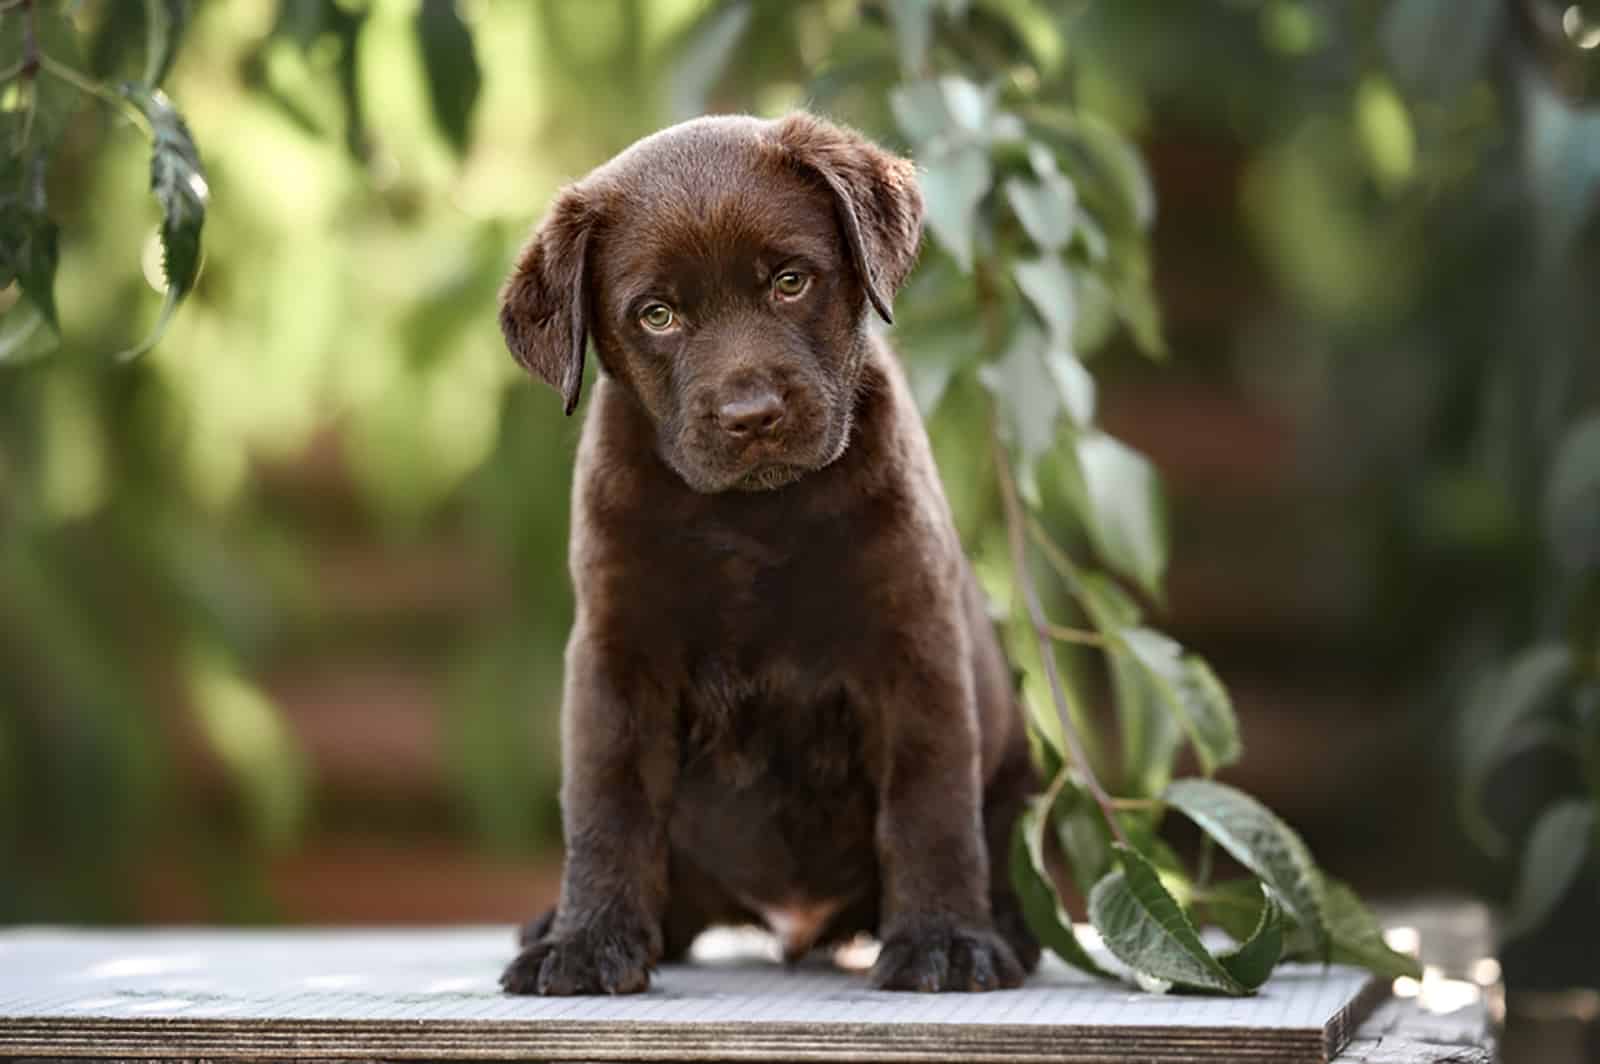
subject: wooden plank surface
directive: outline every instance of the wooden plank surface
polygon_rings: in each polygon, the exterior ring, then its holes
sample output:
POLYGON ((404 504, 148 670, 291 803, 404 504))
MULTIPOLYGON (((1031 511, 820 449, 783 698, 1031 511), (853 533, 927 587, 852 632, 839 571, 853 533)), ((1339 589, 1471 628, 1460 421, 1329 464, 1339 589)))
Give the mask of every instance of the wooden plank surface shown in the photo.
POLYGON ((515 998, 498 993, 495 977, 513 953, 509 929, 429 931, 148 931, 100 932, 30 929, 0 933, 0 1057, 290 1058, 611 1060, 1001 1061, 1224 1060, 1321 1064, 1337 1054, 1387 988, 1356 969, 1287 966, 1254 999, 1154 996, 1089 980, 1053 962, 1020 990, 987 994, 911 995, 871 991, 859 972, 842 971, 821 959, 789 969, 762 955, 765 938, 733 936, 701 942, 701 963, 663 966, 648 994, 633 997, 515 998))

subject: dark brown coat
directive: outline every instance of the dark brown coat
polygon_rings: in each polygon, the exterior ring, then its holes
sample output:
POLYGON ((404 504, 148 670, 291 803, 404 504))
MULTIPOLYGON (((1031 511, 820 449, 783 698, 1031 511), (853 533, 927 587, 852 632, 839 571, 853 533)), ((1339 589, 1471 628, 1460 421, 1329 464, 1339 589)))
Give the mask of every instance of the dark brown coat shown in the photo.
POLYGON ((588 336, 603 366, 578 447, 570 555, 579 608, 565 662, 563 806, 568 852, 559 906, 531 927, 502 984, 513 993, 639 992, 656 960, 679 954, 710 923, 766 922, 792 955, 866 930, 885 942, 872 981, 888 989, 980 989, 1017 985, 1039 956, 1006 879, 1006 837, 1034 781, 1010 677, 952 523, 921 422, 895 358, 867 329, 870 308, 882 315, 916 257, 922 207, 912 166, 848 131, 801 113, 773 122, 741 117, 697 119, 649 137, 561 194, 524 251, 505 292, 501 320, 512 353, 576 407, 588 336))

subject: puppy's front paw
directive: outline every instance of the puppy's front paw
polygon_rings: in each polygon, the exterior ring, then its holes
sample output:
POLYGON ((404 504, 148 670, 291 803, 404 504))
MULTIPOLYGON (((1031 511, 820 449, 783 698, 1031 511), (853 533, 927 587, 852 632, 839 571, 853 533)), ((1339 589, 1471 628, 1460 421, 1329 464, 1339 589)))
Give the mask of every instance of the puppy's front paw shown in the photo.
POLYGON ((872 986, 886 990, 937 992, 942 991, 984 991, 1021 986, 1025 974, 1011 947, 996 933, 941 920, 927 922, 889 934, 870 975, 872 986))
POLYGON ((596 928, 558 936, 550 935, 529 943, 503 973, 500 984, 510 994, 566 995, 639 993, 648 988, 650 978, 649 945, 645 936, 610 931, 596 928))

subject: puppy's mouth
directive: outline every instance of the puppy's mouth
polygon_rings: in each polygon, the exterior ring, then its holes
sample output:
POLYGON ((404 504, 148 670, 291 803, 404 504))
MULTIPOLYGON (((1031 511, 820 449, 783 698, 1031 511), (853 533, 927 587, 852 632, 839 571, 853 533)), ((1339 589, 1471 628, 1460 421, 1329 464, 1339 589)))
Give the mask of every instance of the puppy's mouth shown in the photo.
POLYGON ((727 490, 750 492, 769 491, 784 487, 795 482, 811 470, 807 467, 786 463, 766 463, 759 464, 745 473, 731 484, 727 490))

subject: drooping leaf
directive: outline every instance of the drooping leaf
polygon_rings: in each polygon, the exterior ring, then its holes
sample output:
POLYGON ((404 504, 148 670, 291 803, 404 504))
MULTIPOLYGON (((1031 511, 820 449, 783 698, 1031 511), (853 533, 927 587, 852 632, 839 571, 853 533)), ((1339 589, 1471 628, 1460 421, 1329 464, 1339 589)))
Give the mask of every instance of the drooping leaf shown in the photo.
POLYGON ((1237 719, 1227 690, 1206 661, 1191 654, 1184 662, 1187 697, 1184 702, 1191 727, 1192 740, 1204 770, 1211 771, 1237 762, 1243 751, 1237 719))
POLYGON ((1046 325, 1052 346, 1061 347, 1071 345, 1075 316, 1073 279, 1058 254, 1048 253, 1034 259, 1021 259, 1013 263, 1012 272, 1018 286, 1046 325))
POLYGON ((1076 193, 1070 180, 1057 172, 1031 180, 1017 177, 1009 178, 1004 186, 1008 203, 1026 233, 1043 252, 1059 252, 1070 240, 1076 225, 1076 193))
POLYGON ((456 0, 422 0, 415 26, 435 121, 457 154, 464 154, 469 143, 472 115, 482 86, 482 74, 471 32, 461 18, 456 0))
POLYGON ((969 79, 959 76, 947 75, 937 79, 946 110, 956 128, 968 135, 983 139, 994 132, 991 122, 993 116, 995 97, 993 92, 985 90, 969 79))
POLYGON ((1147 628, 1129 628, 1118 634, 1116 640, 1144 672, 1150 684, 1188 736, 1207 775, 1237 761, 1243 752, 1237 722, 1229 696, 1207 664, 1196 655, 1186 654, 1181 646, 1167 636, 1147 628))
POLYGON ((712 91, 725 71, 731 58, 750 25, 753 12, 750 0, 738 0, 710 9, 699 23, 692 27, 684 44, 678 51, 669 78, 669 95, 672 113, 680 120, 706 113, 712 91))
POLYGON ((1155 218, 1155 198, 1148 172, 1136 150, 1123 135, 1096 117, 1056 111, 1035 113, 1035 130, 1063 155, 1066 174, 1074 180, 1079 196, 1119 230, 1141 232, 1149 228, 1155 218))
POLYGON ((1015 451, 1018 488, 1030 504, 1037 505, 1040 497, 1035 470, 1038 459, 1054 445, 1063 404, 1060 391, 1045 361, 1048 349, 1044 335, 1034 325, 1024 322, 1015 329, 1010 344, 1002 358, 978 367, 978 380, 994 396, 1001 418, 1000 429, 1015 451))
POLYGON ((900 85, 892 90, 889 96, 891 111, 902 134, 914 145, 926 145, 945 134, 952 124, 938 80, 924 79, 900 85))
POLYGON ((1110 872, 1092 891, 1089 902, 1090 919, 1112 954, 1134 970, 1180 986, 1239 996, 1251 993, 1212 956, 1172 895, 1167 891, 1153 865, 1132 848, 1117 847, 1121 870, 1110 872))
POLYGON ((1111 639, 1106 662, 1110 671, 1121 740, 1123 764, 1122 784, 1126 793, 1147 798, 1159 794, 1170 781, 1175 757, 1182 743, 1184 730, 1148 671, 1115 637, 1123 629, 1138 626, 1142 614, 1136 602, 1109 578, 1096 572, 1083 576, 1077 589, 1081 601, 1097 631, 1111 639))
POLYGON ((1097 387, 1093 377, 1077 358, 1066 349, 1059 347, 1053 347, 1044 354, 1046 366, 1055 382, 1060 393, 1064 409, 1077 427, 1081 429, 1088 429, 1093 423, 1097 401, 1097 387))
POLYGON ((0 196, 0 288, 15 279, 23 294, 35 305, 50 328, 60 332, 54 296, 54 284, 59 258, 57 225, 41 210, 34 210, 20 202, 5 202, 0 196))
POLYGON ((178 46, 189 19, 190 13, 188 0, 145 0, 146 34, 146 64, 143 79, 144 87, 153 89, 159 86, 169 71, 178 46))
POLYGON ((1018 820, 1012 834, 1010 860, 1011 878, 1029 928, 1040 942, 1074 967, 1097 977, 1110 978, 1109 974, 1087 953, 1075 935, 1071 918, 1060 905, 1044 859, 1043 842, 1047 814, 1041 797, 1030 803, 1018 820))
POLYGON ((1578 572, 1600 566, 1600 414, 1595 414, 1573 425, 1561 446, 1551 471, 1545 502, 1545 524, 1555 557, 1567 571, 1578 572))
POLYGON ((1544 924, 1575 881, 1594 845, 1596 814, 1594 801, 1569 798, 1545 809, 1535 824, 1522 857, 1519 882, 1514 895, 1504 937, 1515 939, 1535 930, 1544 924))
POLYGON ((1235 950, 1218 956, 1219 964, 1244 987, 1254 991, 1264 984, 1282 956, 1284 945, 1284 923, 1281 908, 1271 895, 1258 885, 1257 889, 1264 899, 1256 926, 1235 950))
POLYGON ((148 90, 135 86, 123 86, 123 91, 150 123, 153 139, 151 162, 151 188, 162 210, 160 237, 163 250, 163 271, 167 287, 162 313, 151 335, 140 345, 123 355, 130 358, 150 348, 159 340, 174 309, 191 290, 199 274, 201 262, 201 235, 210 192, 198 151, 182 117, 159 90, 148 90))
POLYGON ((1091 796, 1081 787, 1068 783, 1062 789, 1050 814, 1050 821, 1067 863, 1068 870, 1082 894, 1087 897, 1095 885, 1111 868, 1114 857, 1109 833, 1103 815, 1091 796))
POLYGON ((1596 187, 1600 187, 1600 107, 1573 103, 1560 94, 1548 79, 1525 69, 1516 84, 1522 111, 1520 141, 1529 174, 1526 180, 1542 191, 1532 205, 1537 213, 1538 231, 1547 252, 1553 257, 1565 251, 1595 214, 1596 187))
POLYGON ((1073 453, 1082 485, 1082 517, 1097 554, 1112 568, 1130 579, 1154 598, 1159 599, 1168 556, 1165 506, 1158 476, 1148 459, 1105 433, 1087 432, 1077 436, 1073 453))
MULTIPOLYGON (((1386 944, 1380 923, 1349 886, 1333 878, 1323 876, 1327 920, 1332 946, 1329 961, 1362 967, 1386 978, 1422 976, 1417 959, 1392 949, 1386 944)), ((1264 897, 1258 880, 1242 879, 1215 884, 1205 890, 1198 906, 1204 920, 1223 929, 1237 941, 1245 941, 1262 917, 1264 897)), ((1284 954, 1287 959, 1323 960, 1312 938, 1292 917, 1284 916, 1284 954)))
POLYGON ((31 300, 23 299, 0 317, 0 366, 25 363, 54 349, 58 343, 58 336, 50 327, 43 314, 31 300))
POLYGON ((1163 333, 1160 306, 1155 295, 1147 251, 1143 245, 1124 241, 1128 248, 1122 254, 1112 288, 1117 314, 1142 354, 1156 360, 1164 358, 1167 352, 1163 333))
POLYGON ((1193 821, 1235 859, 1271 888, 1311 937, 1320 956, 1328 956, 1331 947, 1327 895, 1321 874, 1306 846, 1295 831, 1253 797, 1214 780, 1186 779, 1171 783, 1164 795, 1166 802, 1193 821))
MULTIPOLYGON (((1391 949, 1384 940, 1382 925, 1348 884, 1323 875, 1326 917, 1332 948, 1329 958, 1332 962, 1360 966, 1387 978, 1404 976, 1420 979, 1422 974, 1420 964, 1415 958, 1391 949)), ((1306 952, 1315 956, 1315 943, 1306 935, 1306 952)))
POLYGON ((1481 812, 1481 792, 1495 769, 1516 748, 1511 740, 1560 704, 1560 698, 1570 687, 1575 669, 1570 649, 1557 643, 1532 647, 1513 658, 1503 669, 1482 679, 1463 716, 1465 741, 1461 778, 1461 814, 1467 827, 1487 851, 1498 852, 1505 843, 1499 831, 1481 812))
POLYGON ((938 242, 952 257, 964 272, 970 272, 973 265, 978 206, 991 187, 992 171, 988 156, 981 146, 963 142, 925 160, 921 178, 927 224, 938 242))

